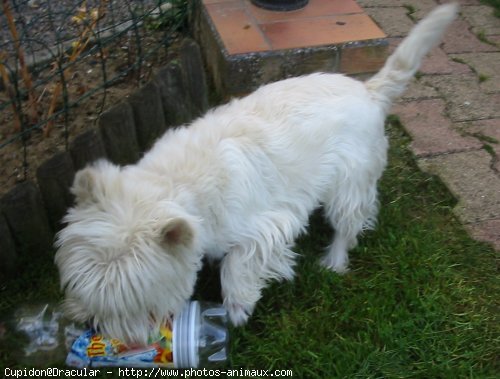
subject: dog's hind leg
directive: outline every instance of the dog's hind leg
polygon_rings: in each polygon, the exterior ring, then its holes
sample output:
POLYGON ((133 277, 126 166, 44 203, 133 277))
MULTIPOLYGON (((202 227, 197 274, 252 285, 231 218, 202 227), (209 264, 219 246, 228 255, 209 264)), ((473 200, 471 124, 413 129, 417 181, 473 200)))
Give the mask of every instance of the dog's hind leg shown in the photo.
POLYGON ((345 273, 348 269, 349 260, 348 255, 348 251, 357 245, 357 237, 363 230, 372 229, 375 223, 378 210, 376 179, 369 184, 363 179, 357 183, 350 181, 340 188, 336 188, 334 193, 332 192, 329 202, 324 203, 325 215, 329 220, 335 232, 332 242, 320 263, 325 267, 337 273, 345 273))
POLYGON ((320 261, 321 265, 331 270, 340 274, 344 273, 348 271, 348 265, 349 261, 348 254, 348 250, 356 245, 356 240, 349 236, 336 230, 335 235, 331 244, 328 249, 328 251, 323 257, 320 261))

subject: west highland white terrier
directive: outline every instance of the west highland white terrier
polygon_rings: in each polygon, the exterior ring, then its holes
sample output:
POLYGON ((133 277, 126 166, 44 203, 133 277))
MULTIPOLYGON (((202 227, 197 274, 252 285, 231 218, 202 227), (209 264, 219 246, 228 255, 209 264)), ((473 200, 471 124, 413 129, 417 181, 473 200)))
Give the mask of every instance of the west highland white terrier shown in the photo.
POLYGON ((167 131, 137 164, 123 167, 101 160, 77 173, 72 188, 76 203, 63 220, 68 224, 57 236, 55 261, 60 271, 61 285, 65 292, 65 308, 69 316, 78 321, 89 321, 104 334, 134 344, 145 344, 167 318, 178 313, 192 294, 203 257, 221 260, 221 282, 224 304, 234 325, 244 324, 252 313, 263 289, 270 280, 292 279, 295 255, 291 249, 297 236, 306 230, 310 213, 319 206, 323 206, 325 215, 335 230, 334 238, 320 264, 340 274, 348 268, 348 250, 355 246, 359 232, 374 227, 378 210, 377 183, 386 165, 388 142, 384 132, 384 121, 393 100, 401 94, 417 70, 423 58, 438 42, 458 11, 458 5, 448 4, 437 8, 417 25, 389 58, 381 71, 364 83, 338 74, 318 73, 284 80, 263 86, 250 95, 214 109, 190 125, 167 131))

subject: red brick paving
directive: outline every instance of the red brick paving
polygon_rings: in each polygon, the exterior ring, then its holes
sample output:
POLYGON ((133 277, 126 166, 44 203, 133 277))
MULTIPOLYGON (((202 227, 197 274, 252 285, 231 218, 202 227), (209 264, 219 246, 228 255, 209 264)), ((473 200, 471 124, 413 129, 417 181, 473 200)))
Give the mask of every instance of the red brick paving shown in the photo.
MULTIPOLYGON (((491 8, 475 0, 462 0, 461 15, 449 29, 442 44, 425 59, 419 73, 419 78, 412 83, 407 93, 393 108, 392 112, 398 115, 413 140, 411 145, 421 168, 439 176, 459 200, 455 212, 474 238, 491 243, 496 249, 500 250, 500 74, 498 67, 500 54, 500 19, 493 17, 491 8)), ((420 4, 414 1, 398 2, 390 0, 364 1, 358 1, 390 37, 398 36, 390 42, 393 49, 409 28, 410 19, 406 14, 405 4, 413 5, 417 19, 429 6, 429 0, 420 4), (407 20, 394 20, 404 14, 407 20)))

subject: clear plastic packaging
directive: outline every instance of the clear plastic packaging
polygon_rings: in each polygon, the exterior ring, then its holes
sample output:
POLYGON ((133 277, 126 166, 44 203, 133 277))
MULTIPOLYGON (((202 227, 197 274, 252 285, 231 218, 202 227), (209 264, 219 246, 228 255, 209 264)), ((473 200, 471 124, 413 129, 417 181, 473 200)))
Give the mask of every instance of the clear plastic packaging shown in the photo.
POLYGON ((13 320, 13 331, 19 337, 13 345, 15 352, 16 359, 21 363, 25 363, 31 365, 41 365, 54 364, 59 362, 63 362, 66 355, 73 342, 85 329, 70 322, 64 318, 61 310, 48 304, 34 305, 24 306, 20 308, 15 312, 13 320), (17 350, 18 346, 22 349, 17 350))
POLYGON ((39 351, 45 351, 52 350, 58 347, 59 343, 58 335, 59 329, 59 320, 62 314, 58 311, 48 312, 48 305, 44 305, 39 311, 32 315, 25 309, 18 312, 16 316, 17 323, 16 330, 23 333, 28 337, 29 342, 24 348, 24 353, 28 356, 39 351))
POLYGON ((211 367, 221 365, 226 362, 228 345, 227 316, 226 310, 221 306, 195 301, 188 302, 179 316, 174 319, 171 326, 167 325, 161 329, 159 338, 153 343, 143 348, 137 349, 128 349, 121 341, 114 339, 106 339, 90 330, 86 331, 75 340, 67 357, 66 361, 67 365, 80 368, 87 367, 119 366, 128 367, 165 367, 186 368, 211 367))

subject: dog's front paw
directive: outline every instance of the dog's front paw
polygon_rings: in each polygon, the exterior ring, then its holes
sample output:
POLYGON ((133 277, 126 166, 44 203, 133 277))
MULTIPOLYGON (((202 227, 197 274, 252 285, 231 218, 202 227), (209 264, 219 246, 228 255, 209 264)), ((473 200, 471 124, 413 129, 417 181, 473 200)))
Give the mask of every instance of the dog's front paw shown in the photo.
POLYGON ((253 307, 246 306, 242 304, 229 301, 224 301, 224 305, 229 314, 229 318, 234 326, 240 326, 246 324, 253 310, 253 307))

